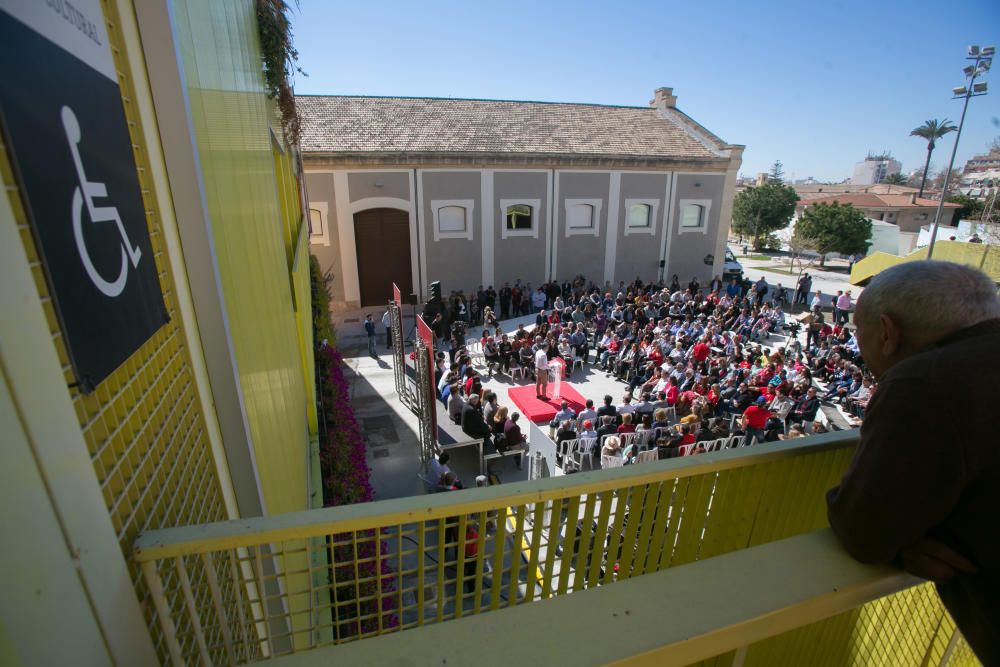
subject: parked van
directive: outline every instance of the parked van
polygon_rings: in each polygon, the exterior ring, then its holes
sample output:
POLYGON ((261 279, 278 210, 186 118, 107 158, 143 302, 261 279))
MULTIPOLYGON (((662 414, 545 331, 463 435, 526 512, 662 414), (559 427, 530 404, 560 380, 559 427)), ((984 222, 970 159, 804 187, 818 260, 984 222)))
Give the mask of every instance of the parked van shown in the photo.
POLYGON ((725 254, 725 261, 723 271, 723 279, 728 280, 732 278, 742 278, 743 272, 743 267, 737 260, 735 255, 731 249, 727 247, 725 254))

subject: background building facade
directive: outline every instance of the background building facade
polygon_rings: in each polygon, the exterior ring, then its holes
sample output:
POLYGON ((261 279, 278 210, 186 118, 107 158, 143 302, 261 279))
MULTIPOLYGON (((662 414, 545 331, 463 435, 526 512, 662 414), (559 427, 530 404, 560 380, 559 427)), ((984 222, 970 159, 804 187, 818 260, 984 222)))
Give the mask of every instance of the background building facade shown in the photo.
POLYGON ((500 101, 306 96, 298 98, 304 121, 302 147, 310 205, 312 251, 332 276, 333 308, 345 309, 385 305, 391 281, 425 298, 428 283, 440 279, 445 292, 522 281, 536 286, 549 279, 567 280, 582 275, 598 284, 667 279, 676 272, 685 281, 721 273, 737 171, 743 147, 726 144, 679 111, 670 89, 660 88, 649 108, 500 101))
POLYGON ((870 155, 863 161, 855 164, 851 180, 851 184, 864 185, 883 183, 890 175, 899 174, 901 169, 901 163, 894 159, 888 154, 882 155, 870 155))

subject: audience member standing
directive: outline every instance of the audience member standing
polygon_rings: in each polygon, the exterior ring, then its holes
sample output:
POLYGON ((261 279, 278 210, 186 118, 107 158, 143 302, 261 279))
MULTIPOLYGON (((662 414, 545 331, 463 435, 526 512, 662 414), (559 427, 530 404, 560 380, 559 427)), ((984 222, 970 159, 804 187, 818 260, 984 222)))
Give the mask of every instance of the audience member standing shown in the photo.
POLYGON ((370 356, 377 359, 378 357, 376 349, 376 332, 372 314, 368 314, 365 319, 364 326, 368 340, 368 352, 370 356))

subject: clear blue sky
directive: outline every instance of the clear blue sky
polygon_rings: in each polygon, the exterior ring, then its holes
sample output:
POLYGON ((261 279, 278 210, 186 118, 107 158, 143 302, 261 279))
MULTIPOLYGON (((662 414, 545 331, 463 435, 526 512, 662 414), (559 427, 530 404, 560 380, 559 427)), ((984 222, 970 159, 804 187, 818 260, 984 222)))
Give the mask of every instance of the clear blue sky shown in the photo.
MULTIPOLYGON (((962 103, 951 99, 951 88, 963 84, 966 45, 1000 45, 1000 4, 997 0, 936 2, 922 0, 805 2, 598 2, 583 1, 432 2, 302 0, 293 17, 294 40, 306 78, 297 74, 295 86, 298 93, 452 97, 647 105, 656 86, 673 86, 680 108, 728 142, 746 144, 742 173, 749 175, 765 170, 778 158, 785 164, 786 177, 843 180, 869 151, 889 151, 902 162, 904 172, 923 166, 927 143, 908 132, 930 118, 959 119, 962 103)), ((987 76, 991 94, 972 100, 959 146, 956 167, 1000 135, 1000 63, 987 76)), ((953 145, 953 133, 939 143, 931 162, 945 168, 953 145)))

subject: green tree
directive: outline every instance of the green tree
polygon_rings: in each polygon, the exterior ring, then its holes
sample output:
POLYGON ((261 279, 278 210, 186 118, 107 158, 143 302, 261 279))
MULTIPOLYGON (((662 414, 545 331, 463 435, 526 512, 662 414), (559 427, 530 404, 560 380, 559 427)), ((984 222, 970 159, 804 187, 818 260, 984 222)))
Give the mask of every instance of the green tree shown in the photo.
POLYGON ((780 160, 776 160, 772 166, 768 176, 768 182, 783 183, 784 172, 782 163, 780 160))
POLYGON ((910 135, 923 138, 928 142, 927 147, 927 156, 919 191, 918 197, 922 197, 924 185, 926 181, 931 155, 935 147, 935 141, 948 133, 957 130, 957 127, 947 119, 940 121, 934 119, 925 121, 923 125, 912 130, 910 135))
POLYGON ((963 195, 953 195, 946 198, 947 202, 959 204, 961 207, 955 214, 955 220, 981 220, 985 207, 985 201, 976 199, 963 195))
POLYGON ((769 182, 757 187, 750 187, 737 194, 734 199, 733 210, 733 230, 742 235, 750 237, 753 241, 755 249, 762 250, 762 242, 769 235, 787 226, 795 211, 795 206, 799 199, 793 188, 777 182, 769 182))
POLYGON ((861 211, 848 204, 843 206, 836 202, 830 204, 820 203, 806 207, 794 228, 798 243, 804 246, 814 248, 821 257, 821 267, 825 254, 834 252, 847 255, 866 251, 872 235, 872 224, 861 211))
POLYGON ((885 178, 883 182, 887 184, 906 185, 906 177, 899 173, 895 173, 889 175, 885 178))

